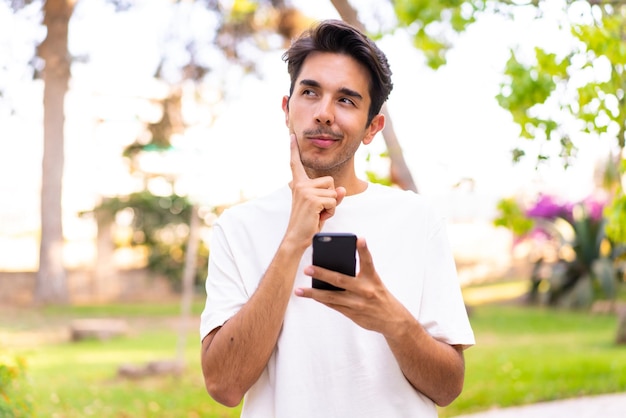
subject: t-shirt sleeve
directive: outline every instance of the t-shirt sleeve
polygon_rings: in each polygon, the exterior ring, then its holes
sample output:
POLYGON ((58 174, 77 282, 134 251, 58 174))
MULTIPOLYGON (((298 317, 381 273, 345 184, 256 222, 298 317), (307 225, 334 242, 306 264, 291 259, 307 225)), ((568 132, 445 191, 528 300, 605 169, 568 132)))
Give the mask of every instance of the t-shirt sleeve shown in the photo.
POLYGON ((433 337, 443 342, 453 345, 462 345, 466 348, 476 343, 462 295, 455 264, 454 259, 448 239, 444 218, 437 218, 434 223, 430 234, 427 247, 429 263, 426 267, 420 314, 420 322, 433 337))
POLYGON ((221 326, 229 319, 239 311, 249 298, 241 276, 227 239, 219 222, 213 226, 213 232, 210 242, 210 250, 207 279, 205 285, 207 297, 205 307, 201 315, 200 332, 201 340, 213 330, 221 326))

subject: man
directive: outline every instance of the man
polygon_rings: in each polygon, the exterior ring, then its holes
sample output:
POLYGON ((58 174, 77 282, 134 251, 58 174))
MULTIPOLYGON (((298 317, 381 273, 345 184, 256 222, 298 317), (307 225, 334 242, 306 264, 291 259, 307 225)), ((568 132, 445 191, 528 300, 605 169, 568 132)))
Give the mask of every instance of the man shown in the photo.
POLYGON ((446 406, 461 393, 464 377, 463 349, 475 343, 460 292, 453 259, 445 233, 445 222, 420 195, 363 181, 355 174, 354 155, 361 143, 368 145, 384 125, 384 116, 379 113, 392 88, 391 75, 386 58, 373 42, 346 23, 332 20, 322 22, 295 41, 284 56, 291 79, 290 96, 284 97, 282 105, 291 138, 291 183, 268 196, 237 205, 224 212, 214 227, 207 283, 207 300, 201 323, 202 367, 207 391, 217 401, 232 408, 244 400, 242 417, 436 417, 436 405, 446 406), (359 262, 356 278, 311 266, 311 243, 315 232, 355 232, 359 262), (345 289, 341 291, 311 289, 311 276, 345 289))

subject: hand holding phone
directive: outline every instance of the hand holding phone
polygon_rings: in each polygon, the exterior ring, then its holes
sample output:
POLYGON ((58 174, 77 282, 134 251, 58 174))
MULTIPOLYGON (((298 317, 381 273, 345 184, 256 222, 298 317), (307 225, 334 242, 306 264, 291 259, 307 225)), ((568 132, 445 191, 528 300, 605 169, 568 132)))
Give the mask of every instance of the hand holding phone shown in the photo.
MULTIPOLYGON (((356 274, 356 244, 357 238, 355 234, 349 233, 317 233, 313 238, 312 247, 313 245, 313 265, 321 267, 354 277, 356 274)), ((312 282, 312 287, 317 289, 332 290, 345 290, 313 277, 312 282)))

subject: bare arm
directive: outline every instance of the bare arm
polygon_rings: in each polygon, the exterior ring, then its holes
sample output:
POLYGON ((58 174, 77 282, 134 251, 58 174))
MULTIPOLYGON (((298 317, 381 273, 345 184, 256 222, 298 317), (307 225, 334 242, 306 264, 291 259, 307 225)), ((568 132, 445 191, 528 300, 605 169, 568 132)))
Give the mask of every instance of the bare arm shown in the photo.
POLYGON ((313 266, 308 267, 304 272, 327 282, 346 289, 346 292, 334 292, 312 289, 296 289, 296 295, 312 298, 344 314, 361 327, 381 333, 385 338, 407 380, 419 391, 431 399, 440 406, 448 405, 461 393, 464 380, 464 360, 461 346, 450 346, 433 338, 401 303, 388 291, 375 271, 372 259, 364 239, 358 238, 357 245, 360 261, 360 270, 357 279, 313 266))
POLYGON ((260 376, 270 357, 276 343, 292 288, 297 268, 304 249, 283 241, 271 264, 267 270, 256 291, 240 311, 221 327, 213 331, 203 339, 201 358, 204 377, 207 390, 214 399, 223 404, 232 407, 238 405, 245 393, 260 376))
POLYGON ((231 407, 238 405, 244 395, 261 375, 275 347, 292 290, 300 260, 305 250, 309 245, 314 234, 319 231, 323 222, 334 214, 335 207, 342 201, 346 189, 340 188, 335 189, 333 179, 329 177, 313 179, 308 178, 301 163, 298 149, 293 136, 291 152, 292 184, 292 209, 286 233, 272 261, 268 267, 255 292, 242 309, 221 327, 214 330, 203 339, 201 355, 202 368, 207 390, 214 399, 223 404, 231 407))
POLYGON ((452 346, 437 340, 430 336, 421 325, 407 312, 406 316, 390 327, 394 330, 388 332, 384 335, 405 376, 414 387, 434 401, 438 406, 448 406, 461 392, 463 387, 465 370, 462 346, 452 346))

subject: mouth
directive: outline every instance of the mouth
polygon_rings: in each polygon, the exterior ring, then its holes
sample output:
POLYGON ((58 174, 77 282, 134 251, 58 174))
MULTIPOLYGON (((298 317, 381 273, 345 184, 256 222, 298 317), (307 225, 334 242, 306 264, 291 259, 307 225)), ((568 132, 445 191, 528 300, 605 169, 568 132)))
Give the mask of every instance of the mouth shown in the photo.
POLYGON ((337 139, 326 138, 322 137, 316 137, 312 138, 308 138, 311 143, 317 147, 322 148, 327 148, 331 147, 334 143, 338 141, 337 139))
POLYGON ((312 144, 319 148, 325 149, 331 147, 335 143, 342 139, 340 136, 334 135, 316 133, 312 133, 305 136, 312 144))

